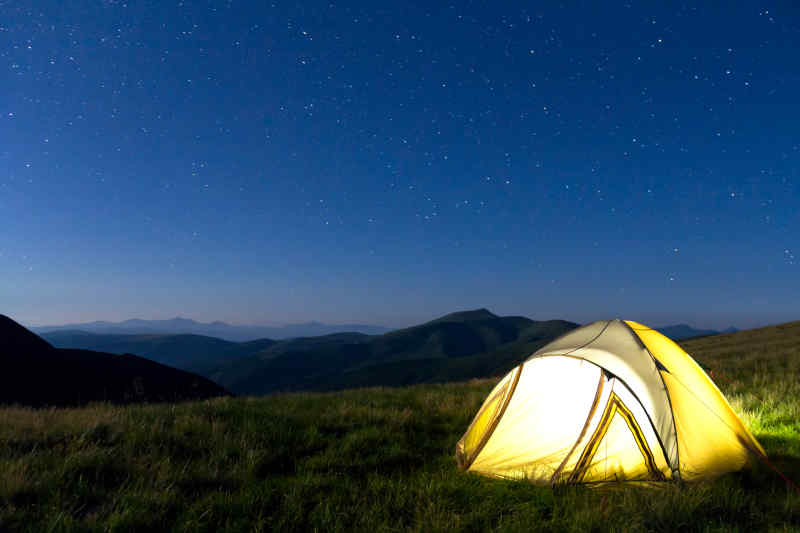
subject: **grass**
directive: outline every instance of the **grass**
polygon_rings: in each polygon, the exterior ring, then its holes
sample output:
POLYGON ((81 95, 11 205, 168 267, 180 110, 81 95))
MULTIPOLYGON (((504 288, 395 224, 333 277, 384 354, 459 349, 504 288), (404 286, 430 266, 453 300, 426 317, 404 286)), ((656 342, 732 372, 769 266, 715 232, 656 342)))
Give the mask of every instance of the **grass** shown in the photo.
MULTIPOLYGON (((710 482, 681 488, 594 490, 581 487, 541 488, 522 482, 497 481, 457 471, 453 448, 495 381, 490 379, 462 383, 310 394, 296 393, 257 398, 226 398, 201 402, 120 407, 98 404, 78 409, 36 410, 10 407, 0 409, 0 531, 344 531, 677 531, 779 531, 800 530, 800 496, 764 465, 710 482)), ((684 347, 714 373, 715 380, 767 451, 774 465, 800 482, 800 323, 683 342, 684 347)))

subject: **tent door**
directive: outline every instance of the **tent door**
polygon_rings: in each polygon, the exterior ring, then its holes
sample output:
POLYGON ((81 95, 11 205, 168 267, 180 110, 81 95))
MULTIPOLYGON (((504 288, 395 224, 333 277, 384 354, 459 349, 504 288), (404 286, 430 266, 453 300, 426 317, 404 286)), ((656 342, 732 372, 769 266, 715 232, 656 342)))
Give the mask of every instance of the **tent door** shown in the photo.
POLYGON ((635 417, 617 394, 611 391, 599 422, 583 450, 568 480, 572 483, 648 478, 655 480, 664 480, 664 476, 658 468, 653 454, 635 417))

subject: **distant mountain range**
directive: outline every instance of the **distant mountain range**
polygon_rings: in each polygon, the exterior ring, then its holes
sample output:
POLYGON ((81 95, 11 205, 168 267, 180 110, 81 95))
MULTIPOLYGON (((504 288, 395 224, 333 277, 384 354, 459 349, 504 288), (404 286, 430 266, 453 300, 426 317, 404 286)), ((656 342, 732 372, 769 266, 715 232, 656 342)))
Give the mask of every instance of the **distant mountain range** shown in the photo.
POLYGON ((356 332, 374 335, 388 332, 390 328, 372 325, 357 324, 333 325, 312 321, 312 322, 279 326, 233 325, 218 321, 207 323, 178 317, 167 320, 152 320, 132 319, 121 322, 98 321, 86 323, 33 327, 29 329, 39 334, 50 333, 56 331, 81 331, 86 333, 139 335, 144 334, 186 334, 201 335, 236 342, 242 342, 264 338, 279 339, 319 336, 342 332, 356 332))
POLYGON ((132 353, 166 365, 192 372, 200 372, 217 367, 229 361, 261 351, 279 341, 267 339, 238 343, 207 336, 188 334, 101 334, 75 330, 58 330, 40 335, 53 345, 62 348, 79 348, 119 354, 132 353))
MULTIPOLYGON (((240 342, 204 335, 185 333, 96 333, 117 328, 137 331, 158 329, 170 331, 215 327, 219 329, 242 327, 219 323, 203 324, 184 319, 161 321, 134 320, 118 324, 92 322, 95 332, 70 329, 36 328, 51 330, 41 335, 48 341, 59 348, 85 349, 122 354, 132 353, 159 363, 202 375, 238 394, 257 395, 280 391, 309 390, 329 390, 369 386, 398 386, 420 383, 455 381, 501 374, 556 337, 578 326, 574 323, 560 320, 534 321, 524 317, 499 317, 484 308, 450 314, 417 326, 372 335, 361 332, 344 332, 279 339, 264 338, 240 342)), ((695 329, 683 323, 657 329, 674 340, 717 334, 715 330, 695 329)), ((318 323, 310 323, 319 329, 329 327, 318 323)))
POLYGON ((524 317, 499 317, 484 309, 473 311, 454 313, 420 325, 390 332, 382 335, 353 338, 331 338, 327 343, 316 340, 313 346, 296 341, 272 346, 260 353, 234 361, 206 374, 211 379, 241 394, 254 395, 293 390, 331 390, 370 386, 402 386, 411 384, 456 381, 501 374, 550 340, 579 325, 563 321, 536 322, 524 317))
POLYGON ((421 325, 376 335, 352 332, 280 340, 264 339, 240 343, 199 335, 113 335, 67 330, 44 333, 43 337, 59 347, 86 348, 120 353, 129 352, 206 376, 239 394, 260 394, 288 390, 330 390, 360 386, 393 385, 460 380, 493 375, 503 372, 550 340, 578 326, 574 323, 559 320, 538 322, 522 317, 500 317, 484 309, 449 314, 421 325))
POLYGON ((58 349, 4 315, 0 315, 0 404, 16 404, 32 406, 66 406, 83 404, 94 401, 106 401, 117 403, 152 401, 171 401, 206 398, 231 394, 223 388, 203 377, 157 363, 145 358, 131 354, 117 355, 81 349, 58 349))
MULTIPOLYGON (((66 332, 73 335, 77 332, 110 335, 177 335, 181 334, 211 337, 232 342, 243 342, 264 339, 282 340, 291 338, 324 336, 339 333, 359 333, 369 335, 378 335, 392 331, 391 328, 365 324, 330 325, 314 321, 281 326, 233 325, 218 321, 207 323, 177 317, 172 319, 162 320, 154 320, 132 319, 121 322, 98 321, 86 323, 32 327, 29 329, 39 334, 49 334, 55 332, 66 332)), ((655 328, 674 340, 736 332, 737 328, 729 328, 722 331, 694 328, 686 324, 679 324, 655 328)))
POLYGON ((676 325, 654 328, 660 332, 673 340, 679 340, 697 337, 731 333, 737 332, 739 330, 732 327, 722 331, 706 329, 697 329, 685 324, 676 325))

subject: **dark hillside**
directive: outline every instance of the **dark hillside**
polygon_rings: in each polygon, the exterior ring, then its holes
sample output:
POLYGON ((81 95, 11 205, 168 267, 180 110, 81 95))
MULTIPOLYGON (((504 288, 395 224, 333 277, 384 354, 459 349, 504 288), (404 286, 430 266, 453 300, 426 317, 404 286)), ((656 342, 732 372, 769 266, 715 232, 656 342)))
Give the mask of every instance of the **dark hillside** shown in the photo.
POLYGON ((679 324, 675 325, 655 328, 659 332, 673 340, 682 340, 697 337, 716 335, 720 333, 719 331, 707 329, 697 329, 685 324, 679 324))
POLYGON ((550 340, 571 330, 577 327, 578 324, 562 320, 550 320, 546 321, 538 321, 532 323, 521 331, 519 336, 518 341, 523 342, 539 342, 546 339, 550 340))
POLYGON ((479 308, 481 309, 454 312, 428 322, 425 324, 432 324, 444 322, 459 322, 482 321, 499 318, 499 317, 485 308, 479 308))
POLYGON ((117 354, 132 353, 169 366, 202 374, 209 370, 242 357, 251 355, 267 349, 279 342, 270 339, 266 339, 237 343, 203 335, 183 334, 99 334, 73 330, 61 330, 43 334, 43 337, 57 347, 93 350, 117 354))
POLYGON ((447 357, 463 357, 482 353, 493 350, 501 345, 517 340, 522 330, 535 323, 531 320, 523 317, 499 317, 484 309, 453 313, 420 325, 390 332, 373 338, 369 343, 372 356, 370 363, 394 360, 447 357))
POLYGON ((264 394, 278 391, 301 390, 334 390, 356 387, 382 385, 392 386, 453 381, 494 375, 509 368, 552 339, 578 326, 565 321, 536 322, 523 317, 500 317, 483 309, 451 314, 420 325, 375 336, 362 336, 354 339, 338 338, 321 342, 322 338, 307 339, 294 343, 279 343, 252 357, 243 358, 216 369, 206 375, 239 394, 264 394))
POLYGON ((173 335, 103 335, 71 331, 59 331, 44 335, 53 345, 62 348, 79 348, 120 354, 125 353, 133 353, 160 363, 178 368, 186 369, 214 361, 217 365, 221 354, 237 346, 237 344, 219 339, 204 336, 187 334, 173 335))
POLYGON ((162 365, 134 355, 116 355, 85 350, 55 348, 7 317, 0 315, 0 403, 39 406, 57 406, 78 405, 94 401, 107 401, 117 403, 144 401, 169 401, 205 398, 230 394, 222 388, 203 377, 162 365))
POLYGON ((341 373, 334 378, 322 381, 312 388, 316 390, 336 390, 377 385, 390 386, 405 386, 420 383, 442 383, 503 375, 540 348, 557 337, 575 328, 576 324, 569 322, 556 320, 533 323, 522 331, 516 341, 504 344, 491 351, 463 357, 411 359, 407 360, 396 360, 372 365, 341 373))
POLYGON ((277 341, 264 339, 241 343, 235 343, 198 335, 139 335, 97 334, 80 331, 56 331, 44 334, 47 339, 59 348, 79 348, 115 353, 131 353, 172 366, 201 374, 239 393, 258 394, 288 390, 332 390, 356 386, 391 385, 449 381, 494 375, 521 360, 546 342, 578 325, 564 321, 548 321, 536 322, 524 317, 500 317, 484 309, 449 314, 423 324, 378 335, 350 332, 277 341))
POLYGON ((325 346, 332 346, 361 344, 369 341, 372 337, 366 334, 353 332, 345 332, 313 337, 300 337, 292 339, 280 341, 273 341, 273 343, 259 350, 251 352, 251 354, 264 358, 286 354, 306 351, 316 349, 325 346))
POLYGON ((29 353, 33 357, 52 348, 52 346, 44 340, 28 330, 5 315, 0 315, 0 355, 2 364, 6 364, 6 358, 11 358, 13 354, 22 353, 29 353))
POLYGON ((311 350, 285 353, 266 360, 255 357, 243 359, 210 375, 211 379, 241 394, 259 395, 277 391, 298 390, 327 390, 335 387, 336 378, 344 369, 351 368, 363 363, 369 356, 368 346, 361 344, 324 346, 311 350))

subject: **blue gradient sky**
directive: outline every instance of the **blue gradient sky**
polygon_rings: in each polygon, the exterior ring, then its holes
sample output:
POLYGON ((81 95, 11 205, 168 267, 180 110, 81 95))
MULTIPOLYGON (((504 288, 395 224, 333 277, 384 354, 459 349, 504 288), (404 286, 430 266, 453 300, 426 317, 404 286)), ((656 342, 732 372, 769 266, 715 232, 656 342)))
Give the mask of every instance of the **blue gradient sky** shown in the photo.
POLYGON ((702 8, 656 8, 633 2, 486 6, 478 4, 286 2, 35 2, 0 4, 0 311, 28 325, 181 316, 238 323, 318 321, 407 325, 463 308, 487 307, 496 313, 583 321, 619 316, 659 325, 682 321, 705 327, 750 326, 800 319, 800 200, 799 9, 790 2, 702 8))

